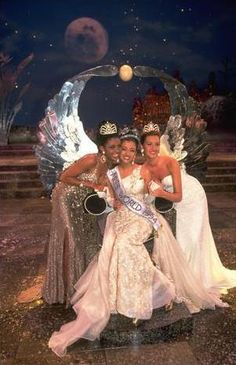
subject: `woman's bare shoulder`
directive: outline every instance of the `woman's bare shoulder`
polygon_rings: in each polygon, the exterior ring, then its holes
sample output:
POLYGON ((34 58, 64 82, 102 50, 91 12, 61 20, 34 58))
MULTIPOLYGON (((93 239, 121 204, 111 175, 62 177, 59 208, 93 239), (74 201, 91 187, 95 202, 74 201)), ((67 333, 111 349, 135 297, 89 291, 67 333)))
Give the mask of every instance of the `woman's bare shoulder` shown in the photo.
POLYGON ((88 169, 94 168, 92 167, 96 166, 98 157, 97 158, 97 154, 88 154, 84 156, 77 160, 64 171, 69 171, 73 169, 74 171, 74 169, 82 167, 86 167, 87 165, 88 169))
POLYGON ((144 165, 139 165, 140 171, 142 177, 149 178, 151 176, 150 173, 149 169, 147 165, 143 164, 144 165))
POLYGON ((137 165, 137 168, 140 168, 141 173, 142 172, 149 171, 148 165, 145 163, 141 165, 137 165))
POLYGON ((97 163, 98 157, 96 153, 92 153, 94 154, 87 154, 79 159, 80 160, 78 160, 74 163, 88 162, 92 164, 93 163, 97 163))
POLYGON ((161 163, 163 161, 164 162, 168 162, 173 160, 174 159, 170 156, 159 156, 158 159, 161 163))
POLYGON ((174 166, 178 164, 178 162, 174 157, 168 156, 159 156, 158 159, 160 164, 165 164, 169 166, 174 166))

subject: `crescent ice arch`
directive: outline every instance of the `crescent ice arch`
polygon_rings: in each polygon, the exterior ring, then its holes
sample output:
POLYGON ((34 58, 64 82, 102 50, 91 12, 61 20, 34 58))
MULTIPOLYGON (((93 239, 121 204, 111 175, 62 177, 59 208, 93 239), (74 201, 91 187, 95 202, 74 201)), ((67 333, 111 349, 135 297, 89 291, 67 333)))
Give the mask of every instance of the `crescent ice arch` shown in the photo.
MULTIPOLYGON (((89 80, 93 77, 108 77, 115 76, 119 73, 122 74, 122 68, 128 65, 124 65, 119 68, 114 65, 103 65, 89 69, 74 76, 65 82, 58 94, 55 95, 53 99, 49 100, 45 113, 45 117, 39 124, 39 143, 35 149, 35 153, 38 159, 38 170, 42 182, 46 191, 50 194, 57 180, 59 173, 64 169, 80 158, 89 153, 97 153, 97 147, 84 131, 84 127, 79 115, 79 103, 81 94, 89 80)), ((129 65, 128 74, 125 81, 131 80, 132 76, 143 77, 155 77, 160 79, 168 93, 170 99, 172 116, 169 120, 164 134, 168 135, 172 134, 174 149, 178 149, 178 153, 182 153, 185 129, 181 124, 181 118, 190 115, 194 112, 197 112, 197 104, 188 94, 185 85, 169 75, 155 68, 143 66, 136 66, 132 69, 129 65)), ((189 143, 189 149, 192 153, 190 163, 196 155, 194 148, 196 149, 196 142, 189 143)), ((201 158, 201 151, 207 148, 203 142, 202 146, 197 145, 197 153, 201 158)))

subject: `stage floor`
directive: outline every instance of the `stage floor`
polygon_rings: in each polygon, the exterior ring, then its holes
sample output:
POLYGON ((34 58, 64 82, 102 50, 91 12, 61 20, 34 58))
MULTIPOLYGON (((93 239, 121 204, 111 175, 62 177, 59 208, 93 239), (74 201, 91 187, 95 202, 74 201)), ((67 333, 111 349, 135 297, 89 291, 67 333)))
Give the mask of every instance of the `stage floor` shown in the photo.
MULTIPOLYGON (((142 325, 136 329, 129 327, 131 341, 129 343, 109 341, 109 335, 102 341, 89 342, 84 340, 79 341, 68 349, 68 353, 62 360, 56 357, 47 347, 47 342, 53 330, 58 329, 61 324, 74 318, 73 311, 61 305, 47 305, 40 300, 29 304, 19 304, 16 300, 17 294, 22 290, 32 285, 35 277, 43 275, 45 266, 45 250, 49 234, 51 205, 47 198, 35 199, 6 199, 0 200, 0 324, 1 328, 0 365, 4 365, 88 364, 105 365, 132 364, 185 365, 230 365, 236 364, 236 289, 231 290, 225 299, 230 305, 229 309, 206 310, 191 317, 190 327, 175 332, 164 338, 156 338, 149 342, 138 341, 143 332, 142 325)), ((207 193, 209 204, 210 220, 220 257, 225 266, 236 269, 236 192, 207 193)), ((165 316, 159 313, 152 321, 162 322, 165 316)), ((178 311, 175 307, 173 312, 167 315, 174 317, 178 315, 178 311)), ((189 316, 184 313, 185 319, 189 321, 189 316)), ((149 326, 154 325, 150 321, 149 326)))

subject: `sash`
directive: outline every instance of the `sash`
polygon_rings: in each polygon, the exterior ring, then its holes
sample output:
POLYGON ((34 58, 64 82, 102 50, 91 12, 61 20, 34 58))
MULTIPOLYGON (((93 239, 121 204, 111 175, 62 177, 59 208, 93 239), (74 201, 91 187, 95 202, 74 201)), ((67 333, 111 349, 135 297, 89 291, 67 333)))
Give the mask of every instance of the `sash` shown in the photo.
POLYGON ((153 226, 156 231, 161 227, 161 223, 160 223, 155 215, 152 211, 145 203, 141 202, 134 197, 132 197, 126 194, 123 186, 121 180, 118 170, 115 168, 112 169, 107 171, 107 175, 112 186, 115 192, 117 197, 121 202, 123 204, 129 209, 133 212, 147 219, 153 226))

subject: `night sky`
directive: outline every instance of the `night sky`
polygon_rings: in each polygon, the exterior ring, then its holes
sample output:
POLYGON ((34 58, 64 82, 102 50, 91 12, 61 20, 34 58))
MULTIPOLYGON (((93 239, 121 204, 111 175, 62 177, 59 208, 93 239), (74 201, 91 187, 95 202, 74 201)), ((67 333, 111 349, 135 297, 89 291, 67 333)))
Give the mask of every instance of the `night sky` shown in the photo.
MULTIPOLYGON (((228 57, 231 67, 235 66, 236 54, 235 40, 236 34, 236 1, 208 0, 173 1, 159 0, 142 1, 62 0, 52 1, 0 0, 0 51, 12 57, 11 65, 16 65, 30 54, 34 53, 34 58, 21 75, 18 81, 18 88, 30 80, 31 86, 25 97, 22 110, 17 114, 14 124, 35 126, 43 116, 49 99, 55 95, 67 79, 87 69, 100 65, 113 64, 119 67, 123 64, 153 66, 172 75, 178 68, 185 83, 189 84, 194 79, 201 88, 207 84, 209 72, 216 72, 218 85, 221 87, 223 80, 221 72, 223 68, 222 62, 228 57), (70 35, 65 42, 65 32, 70 22, 83 17, 93 18, 104 27, 104 40, 86 42, 82 34, 70 35), (103 58, 98 59, 102 52, 106 53, 103 58)), ((128 82, 122 82, 118 76, 110 78, 94 78, 89 81, 82 95, 79 107, 79 113, 86 127, 92 127, 103 119, 112 119, 124 125, 130 121, 133 101, 135 97, 143 97, 151 86, 159 86, 157 80, 150 78, 140 79, 136 77, 128 82)), ((235 90, 235 73, 233 69, 229 88, 235 90)), ((86 28, 92 27, 91 22, 86 28)))

